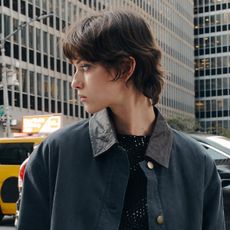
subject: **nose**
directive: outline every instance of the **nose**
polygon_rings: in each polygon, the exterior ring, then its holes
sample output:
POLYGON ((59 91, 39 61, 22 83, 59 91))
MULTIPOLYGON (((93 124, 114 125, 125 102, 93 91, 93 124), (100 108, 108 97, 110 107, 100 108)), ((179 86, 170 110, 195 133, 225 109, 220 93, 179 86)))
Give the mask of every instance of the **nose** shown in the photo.
POLYGON ((81 81, 79 74, 80 76, 80 71, 76 71, 74 75, 71 83, 71 87, 76 89, 80 89, 83 88, 83 84, 82 79, 81 81))

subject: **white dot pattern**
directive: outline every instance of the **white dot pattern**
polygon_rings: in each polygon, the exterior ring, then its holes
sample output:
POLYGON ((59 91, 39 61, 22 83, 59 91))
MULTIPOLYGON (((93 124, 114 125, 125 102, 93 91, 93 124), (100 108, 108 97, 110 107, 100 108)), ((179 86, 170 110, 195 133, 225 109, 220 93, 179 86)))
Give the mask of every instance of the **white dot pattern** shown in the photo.
POLYGON ((142 136, 122 135, 118 134, 118 139, 119 143, 127 152, 130 164, 130 175, 126 192, 125 197, 121 220, 119 230, 148 230, 147 200, 146 189, 147 183, 144 174, 139 165, 139 162, 144 160, 145 153, 149 140, 150 136, 142 136))

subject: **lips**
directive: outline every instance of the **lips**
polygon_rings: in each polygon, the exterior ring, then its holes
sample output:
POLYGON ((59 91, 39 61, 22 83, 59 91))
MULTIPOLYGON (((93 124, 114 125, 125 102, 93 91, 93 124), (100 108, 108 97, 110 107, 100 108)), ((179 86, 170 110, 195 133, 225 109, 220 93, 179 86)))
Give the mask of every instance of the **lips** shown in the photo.
POLYGON ((83 102, 87 99, 87 97, 82 95, 79 95, 80 101, 83 102))

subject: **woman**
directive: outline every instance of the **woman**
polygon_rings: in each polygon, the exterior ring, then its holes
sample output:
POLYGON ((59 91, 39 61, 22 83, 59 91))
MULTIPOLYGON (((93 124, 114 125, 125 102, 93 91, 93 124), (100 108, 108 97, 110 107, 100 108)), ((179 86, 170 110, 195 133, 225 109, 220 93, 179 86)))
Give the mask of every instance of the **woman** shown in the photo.
POLYGON ((80 230, 149 230, 156 229, 179 230, 225 230, 221 186, 215 165, 202 148, 183 134, 171 129, 155 106, 158 101, 163 84, 163 75, 160 64, 161 58, 161 53, 154 40, 149 27, 142 18, 126 11, 109 11, 101 14, 88 17, 71 27, 63 42, 63 48, 66 56, 75 67, 75 72, 72 83, 72 87, 77 90, 80 100, 88 112, 94 114, 89 120, 84 120, 58 131, 47 138, 31 156, 26 171, 18 230, 71 230, 75 229, 80 230))

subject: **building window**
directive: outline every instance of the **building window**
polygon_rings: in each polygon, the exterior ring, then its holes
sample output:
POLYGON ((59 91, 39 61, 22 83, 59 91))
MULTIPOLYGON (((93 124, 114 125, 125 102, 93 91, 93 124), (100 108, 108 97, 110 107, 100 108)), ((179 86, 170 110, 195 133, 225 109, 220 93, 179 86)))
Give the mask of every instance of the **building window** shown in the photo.
POLYGON ((42 96, 42 83, 41 74, 39 73, 37 73, 37 95, 42 96))
POLYGON ((23 69, 22 70, 22 92, 28 93, 27 92, 27 86, 28 82, 27 77, 27 70, 23 69))
POLYGON ((35 94, 35 83, 34 76, 34 72, 30 71, 29 73, 30 83, 30 94, 35 94))
POLYGON ((33 48, 34 44, 34 38, 33 40, 34 34, 34 28, 33 27, 29 25, 29 47, 32 48, 33 48))
POLYGON ((62 99, 61 85, 61 79, 57 79, 57 97, 58 99, 62 99))
POLYGON ((56 90, 55 83, 55 79, 52 77, 50 78, 51 88, 50 90, 51 98, 55 98, 55 88, 56 90))
POLYGON ((49 89, 50 91, 49 86, 49 78, 46 74, 44 77, 44 96, 47 97, 49 96, 49 89))
POLYGON ((36 49, 39 51, 41 51, 41 33, 40 35, 41 31, 41 30, 37 28, 36 29, 36 49))

